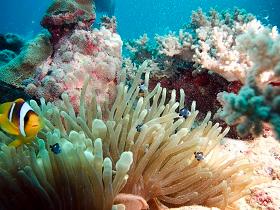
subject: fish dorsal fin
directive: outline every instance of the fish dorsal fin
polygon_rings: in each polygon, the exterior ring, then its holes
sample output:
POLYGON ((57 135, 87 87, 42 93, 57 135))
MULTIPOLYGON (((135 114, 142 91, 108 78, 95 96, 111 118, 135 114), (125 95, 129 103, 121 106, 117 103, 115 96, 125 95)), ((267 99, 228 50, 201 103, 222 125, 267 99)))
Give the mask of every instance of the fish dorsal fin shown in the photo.
POLYGON ((0 114, 3 114, 4 117, 6 113, 7 116, 7 112, 8 113, 12 103, 15 103, 13 102, 7 102, 0 105, 0 114))
POLYGON ((24 99, 20 98, 19 98, 15 100, 16 103, 20 103, 18 102, 24 103, 25 102, 24 99))

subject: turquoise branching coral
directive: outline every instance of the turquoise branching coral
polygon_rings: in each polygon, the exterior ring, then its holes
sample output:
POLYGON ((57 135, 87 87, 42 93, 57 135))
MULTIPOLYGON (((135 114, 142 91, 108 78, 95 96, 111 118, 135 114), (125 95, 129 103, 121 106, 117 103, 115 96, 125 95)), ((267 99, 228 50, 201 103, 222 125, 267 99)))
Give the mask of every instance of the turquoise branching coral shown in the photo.
POLYGON ((257 136, 263 133, 263 122, 270 123, 273 127, 275 133, 280 140, 280 131, 279 127, 280 121, 280 89, 268 85, 262 93, 258 88, 247 85, 242 87, 238 94, 230 93, 224 93, 223 98, 225 105, 223 111, 220 113, 225 119, 228 124, 233 124, 238 122, 237 129, 240 135, 244 136, 251 133, 257 136))
MULTIPOLYGON (((133 209, 118 199, 118 195, 126 196, 132 206, 135 197, 144 199, 143 206, 147 203, 155 203, 169 207, 196 204, 219 207, 224 209, 232 205, 234 201, 249 193, 249 188, 252 184, 253 166, 243 157, 237 157, 226 154, 220 149, 220 142, 229 129, 222 130, 219 124, 212 125, 209 113, 202 123, 194 123, 198 112, 195 108, 195 103, 191 106, 190 114, 186 119, 178 115, 178 110, 184 107, 184 92, 180 91, 180 102, 176 102, 176 92, 172 91, 170 100, 166 102, 167 90, 159 85, 150 92, 146 88, 144 97, 139 97, 139 85, 143 72, 139 70, 129 88, 122 81, 118 87, 118 93, 112 107, 100 107, 96 102, 94 95, 89 103, 85 99, 86 91, 93 91, 88 86, 89 79, 85 83, 81 95, 80 110, 76 114, 67 95, 63 94, 61 104, 55 105, 41 100, 40 107, 35 101, 31 101, 31 106, 44 117, 45 129, 39 134, 37 142, 32 145, 25 145, 17 149, 5 146, 11 140, 1 132, 2 143, 0 153, 0 209, 6 210, 13 209, 94 209, 98 210, 117 209, 133 209), (61 153, 56 154, 49 147, 57 143, 61 146, 61 153), (203 158, 199 160, 195 158, 194 152, 203 152, 203 158)), ((144 85, 148 86, 149 72, 145 73, 144 85)), ((125 78, 123 73, 120 77, 125 78)))
POLYGON ((248 57, 254 62, 246 74, 246 83, 237 94, 229 93, 225 93, 222 100, 225 105, 221 114, 229 124, 238 124, 237 129, 242 136, 251 133, 257 136, 263 133, 263 122, 268 123, 273 127, 277 139, 280 139, 280 130, 279 126, 280 122, 280 90, 279 86, 280 72, 280 56, 279 52, 280 46, 280 36, 275 26, 271 29, 260 25, 258 31, 252 29, 241 35, 236 40, 239 46, 239 50, 248 54, 248 57))

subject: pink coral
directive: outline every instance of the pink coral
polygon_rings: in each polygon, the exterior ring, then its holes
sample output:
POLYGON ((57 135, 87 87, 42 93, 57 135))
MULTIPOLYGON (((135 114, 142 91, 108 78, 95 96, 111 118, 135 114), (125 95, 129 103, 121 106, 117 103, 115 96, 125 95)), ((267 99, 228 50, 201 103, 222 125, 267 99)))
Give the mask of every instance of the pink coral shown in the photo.
MULTIPOLYGON (((75 30, 71 35, 61 38, 57 45, 58 46, 54 54, 52 59, 50 59, 38 68, 34 82, 30 83, 26 88, 26 92, 38 98, 43 97, 48 101, 57 101, 64 91, 69 95, 72 103, 78 107, 80 93, 85 80, 89 75, 90 79, 90 86, 95 90, 97 97, 97 102, 103 104, 108 98, 111 102, 115 96, 117 75, 121 68, 122 59, 121 52, 122 42, 119 35, 104 28, 98 30, 89 31, 81 30, 75 30)), ((88 95, 93 94, 89 90, 88 95)))
POLYGON ((250 203, 255 203, 253 202, 257 203, 254 205, 259 206, 266 207, 266 209, 272 209, 274 208, 270 208, 270 206, 273 202, 272 197, 268 195, 268 193, 263 191, 263 190, 257 188, 253 190, 252 191, 252 192, 250 200, 247 201, 250 203))
POLYGON ((48 9, 46 13, 41 22, 41 24, 44 28, 48 29, 52 36, 52 41, 55 45, 59 40, 59 39, 77 29, 82 29, 86 30, 90 29, 91 25, 95 20, 95 14, 93 9, 93 5, 92 1, 86 1, 62 0, 52 2, 52 5, 48 9))

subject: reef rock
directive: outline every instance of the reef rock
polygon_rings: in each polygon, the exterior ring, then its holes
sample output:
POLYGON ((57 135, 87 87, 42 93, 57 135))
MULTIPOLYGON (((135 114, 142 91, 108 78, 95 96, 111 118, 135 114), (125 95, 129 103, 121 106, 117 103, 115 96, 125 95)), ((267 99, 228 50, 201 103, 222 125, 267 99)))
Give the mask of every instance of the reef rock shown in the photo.
POLYGON ((57 43, 59 39, 76 29, 81 29, 88 30, 94 21, 95 19, 93 4, 91 0, 55 0, 52 4, 48 9, 46 13, 41 22, 41 25, 45 28, 51 33, 52 37, 52 42, 57 43))

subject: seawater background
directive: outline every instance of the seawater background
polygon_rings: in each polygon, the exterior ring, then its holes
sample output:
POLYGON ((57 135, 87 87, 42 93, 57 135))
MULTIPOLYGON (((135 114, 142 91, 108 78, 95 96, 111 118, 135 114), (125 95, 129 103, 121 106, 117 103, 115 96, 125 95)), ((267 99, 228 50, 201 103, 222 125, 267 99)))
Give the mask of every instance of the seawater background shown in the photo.
MULTIPOLYGON (((144 33, 147 33, 150 37, 156 34, 165 34, 170 31, 176 31, 190 20, 191 11, 201 7, 204 11, 208 11, 211 7, 217 9, 218 11, 226 9, 233 9, 234 7, 243 8, 257 16, 257 18, 265 24, 277 25, 280 29, 280 0, 117 0, 115 14, 117 16, 118 24, 118 31, 123 39, 137 38, 144 33)), ((17 33, 28 39, 33 37, 42 29, 40 26, 40 21, 49 4, 53 1, 49 0, 1 0, 0 13, 0 33, 6 33, 8 32, 17 33)), ((100 17, 101 13, 97 15, 100 17)))

